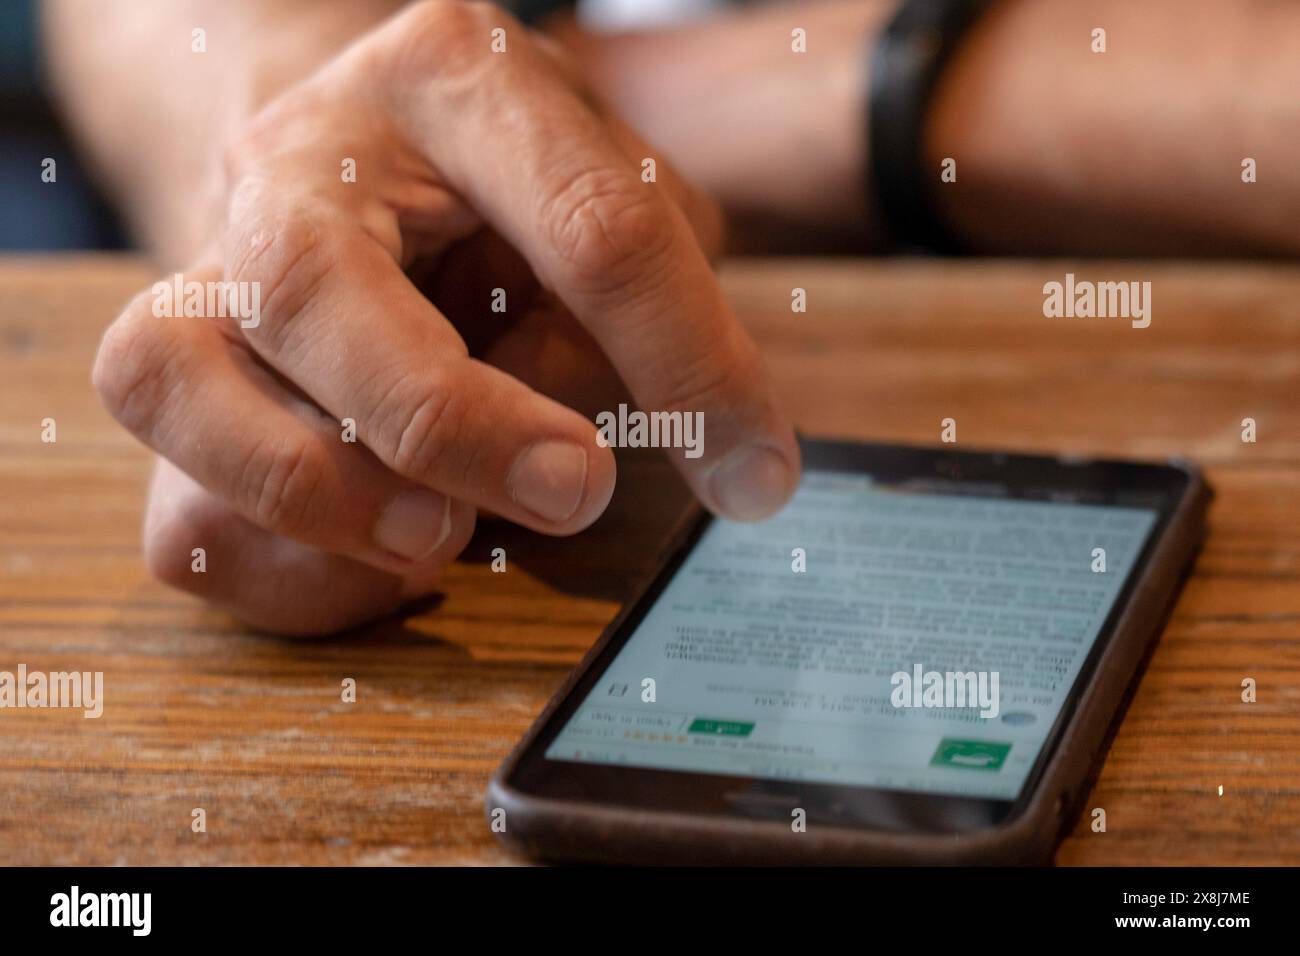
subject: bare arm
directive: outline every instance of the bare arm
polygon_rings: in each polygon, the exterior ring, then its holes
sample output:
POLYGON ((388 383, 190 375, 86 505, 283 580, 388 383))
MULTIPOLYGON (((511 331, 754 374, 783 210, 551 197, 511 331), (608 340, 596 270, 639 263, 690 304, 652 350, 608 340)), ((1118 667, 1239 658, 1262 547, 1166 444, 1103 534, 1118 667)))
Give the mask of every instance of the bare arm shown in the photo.
POLYGON ((170 267, 189 262, 211 237, 212 217, 218 214, 222 150, 262 105, 403 5, 397 0, 358 0, 346 3, 320 3, 309 0, 174 0, 164 3, 141 3, 136 0, 44 0, 43 29, 51 73, 65 113, 81 145, 139 239, 170 267), (195 29, 203 29, 205 53, 193 50, 195 29))
POLYGON ((1019 1, 995 6, 942 85, 932 117, 929 157, 934 170, 944 156, 960 157, 959 189, 936 189, 950 223, 976 248, 993 252, 1072 252, 1117 254, 1300 254, 1300 168, 1294 160, 1300 137, 1300 7, 1289 3, 1221 3, 1216 0, 1102 0, 1087 4, 1019 1), (1258 182, 1243 183, 1242 162, 1248 156, 1258 163, 1258 182), (1092 30, 1106 29, 1107 52, 1092 52, 1092 30))
MULTIPOLYGON (((940 85, 930 118, 928 161, 936 199, 952 230, 978 252, 1236 253, 1300 253, 1300 168, 1293 160, 1300 140, 1300 6, 1276 3, 1223 4, 1217 0, 1095 0, 1004 0, 968 35, 940 85), (940 162, 946 157, 957 159, 957 183, 940 184, 940 162), (1243 184, 1241 162, 1249 156, 1258 162, 1259 182, 1243 184), (1092 29, 1107 30, 1107 53, 1092 53, 1092 29)), ((813 0, 733 12, 685 29, 598 37, 561 24, 555 31, 576 50, 598 90, 652 142, 661 145, 687 176, 718 198, 732 217, 762 222, 773 236, 793 235, 798 241, 856 231, 860 238, 877 238, 863 180, 867 47, 896 8, 895 0, 813 0), (807 53, 792 53, 789 32, 797 26, 807 31, 807 53)))
POLYGON ((827 246, 873 238, 863 174, 865 151, 865 54, 870 37, 880 30, 895 7, 894 0, 818 0, 770 5, 728 13, 679 29, 608 35, 588 34, 562 19, 551 25, 552 32, 576 53, 594 87, 652 143, 663 149, 687 177, 720 201, 733 224, 732 237, 742 243, 759 232, 780 246, 827 246), (797 28, 805 32, 807 53, 794 52, 791 33, 797 28))

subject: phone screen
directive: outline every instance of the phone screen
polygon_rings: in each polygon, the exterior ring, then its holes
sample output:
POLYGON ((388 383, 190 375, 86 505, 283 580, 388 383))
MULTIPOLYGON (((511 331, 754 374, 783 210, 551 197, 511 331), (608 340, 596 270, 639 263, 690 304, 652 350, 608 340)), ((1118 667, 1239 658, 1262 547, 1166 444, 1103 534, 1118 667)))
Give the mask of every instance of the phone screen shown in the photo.
POLYGON ((795 497, 778 516, 758 524, 711 521, 639 624, 544 752, 549 760, 1011 800, 1018 796, 1159 515, 1154 509, 1070 501, 922 492, 851 472, 808 470, 795 497))

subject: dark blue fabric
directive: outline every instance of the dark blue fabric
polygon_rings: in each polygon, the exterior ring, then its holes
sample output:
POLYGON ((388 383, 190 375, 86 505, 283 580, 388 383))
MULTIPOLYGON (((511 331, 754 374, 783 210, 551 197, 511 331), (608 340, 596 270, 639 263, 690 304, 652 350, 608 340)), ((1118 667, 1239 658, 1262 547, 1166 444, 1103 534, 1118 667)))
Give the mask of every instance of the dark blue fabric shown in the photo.
POLYGON ((0 5, 0 91, 7 98, 19 93, 34 94, 39 88, 35 0, 4 0, 0 5))
POLYGON ((41 70, 35 0, 0 0, 0 164, 0 250, 33 250, 112 249, 125 247, 123 230, 78 161, 70 141, 54 113, 41 70), (48 158, 55 160, 56 182, 42 182, 43 161, 48 158))

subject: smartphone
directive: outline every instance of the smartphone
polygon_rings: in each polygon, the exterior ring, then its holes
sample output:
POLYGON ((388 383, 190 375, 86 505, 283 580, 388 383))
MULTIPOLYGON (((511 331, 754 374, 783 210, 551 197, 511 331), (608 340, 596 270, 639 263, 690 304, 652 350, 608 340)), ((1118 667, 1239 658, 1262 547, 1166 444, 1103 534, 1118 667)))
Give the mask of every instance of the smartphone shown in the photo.
POLYGON ((1046 862, 1073 815, 1114 720, 1203 538, 1210 491, 1197 469, 1185 463, 1155 464, 803 440, 804 474, 796 494, 778 516, 748 525, 694 511, 673 534, 653 577, 619 614, 491 780, 485 808, 501 838, 527 855, 550 860, 667 864, 997 864, 1046 862))

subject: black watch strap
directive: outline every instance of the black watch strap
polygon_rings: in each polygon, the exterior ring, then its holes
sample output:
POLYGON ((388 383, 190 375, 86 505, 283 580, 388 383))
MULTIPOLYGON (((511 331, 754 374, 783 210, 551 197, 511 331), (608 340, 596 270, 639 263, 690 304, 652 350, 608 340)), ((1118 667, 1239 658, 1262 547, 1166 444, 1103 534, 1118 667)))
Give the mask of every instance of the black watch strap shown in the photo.
POLYGON ((503 5, 508 9, 523 23, 530 26, 537 26, 549 16, 563 10, 569 10, 575 7, 577 0, 507 0, 503 5))
POLYGON ((961 249, 939 220, 931 196, 938 170, 925 168, 924 137, 931 96, 940 74, 966 32, 989 4, 990 0, 906 0, 871 49, 869 69, 867 195, 871 197, 893 244, 951 255, 961 249))

